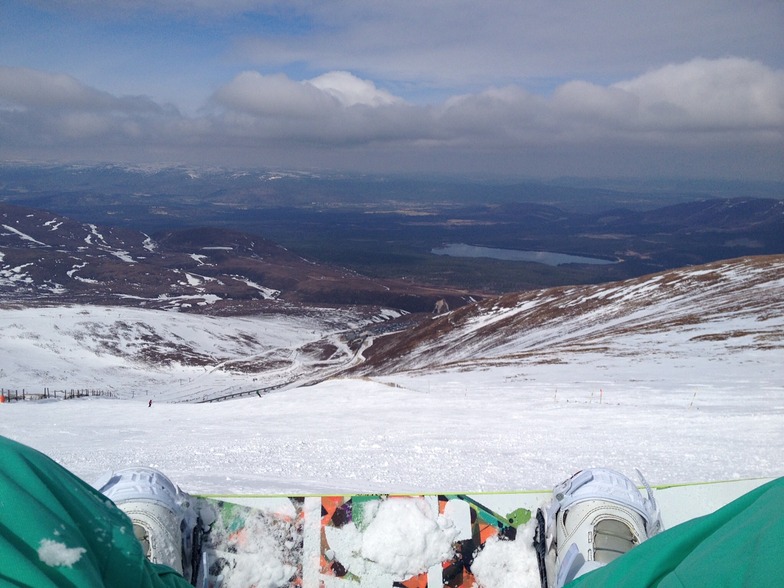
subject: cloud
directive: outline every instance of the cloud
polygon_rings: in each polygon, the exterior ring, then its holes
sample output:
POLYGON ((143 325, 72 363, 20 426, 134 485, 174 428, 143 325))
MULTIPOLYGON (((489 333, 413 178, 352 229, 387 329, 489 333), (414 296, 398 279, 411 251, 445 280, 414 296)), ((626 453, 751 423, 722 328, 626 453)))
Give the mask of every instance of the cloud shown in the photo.
POLYGON ((552 97, 551 106, 554 111, 576 123, 591 123, 594 127, 607 126, 614 128, 624 126, 623 121, 633 120, 637 116, 640 106, 640 98, 633 93, 616 87, 605 87, 583 81, 573 81, 564 84, 556 89, 552 97))
POLYGON ((563 83, 549 96, 536 95, 514 84, 453 96, 438 104, 417 105, 347 71, 333 71, 300 82, 282 74, 267 75, 245 70, 214 92, 207 106, 197 116, 185 117, 175 109, 143 97, 115 96, 90 87, 68 76, 18 68, 0 68, 0 145, 30 147, 54 145, 73 150, 120 145, 143 152, 151 146, 177 155, 169 158, 184 161, 194 154, 241 153, 249 160, 263 156, 276 164, 324 163, 357 168, 370 161, 403 171, 431 165, 458 171, 469 165, 484 169, 534 172, 570 174, 577 170, 648 169, 675 169, 683 159, 714 175, 730 160, 736 167, 782 175, 781 166, 774 163, 784 147, 784 72, 755 61, 737 58, 697 59, 655 69, 624 81, 606 85, 576 80, 563 83))
POLYGON ((172 105, 162 106, 143 96, 133 96, 117 97, 107 92, 99 91, 84 84, 72 77, 61 73, 52 73, 26 68, 6 67, 0 66, 0 104, 4 103, 9 107, 19 107, 27 109, 54 110, 122 111, 129 112, 160 112, 166 109, 173 109, 172 105))
POLYGON ((378 89, 373 82, 361 79, 346 71, 331 71, 308 81, 308 84, 334 97, 344 106, 364 105, 369 106, 384 106, 405 103, 402 99, 386 91, 378 89))
POLYGON ((305 141, 326 145, 341 145, 403 140, 414 140, 422 132, 416 126, 423 122, 424 110, 407 105, 402 99, 376 87, 373 82, 361 79, 347 72, 338 71, 326 73, 313 79, 299 82, 280 74, 266 76, 256 72, 243 72, 213 94, 212 102, 218 109, 211 119, 215 125, 228 135, 297 143, 305 141))
POLYGON ((181 118, 176 109, 169 105, 160 105, 148 98, 140 96, 119 97, 94 89, 67 75, 22 68, 0 67, 0 142, 7 144, 50 145, 55 144, 76 146, 86 140, 133 142, 144 138, 148 141, 162 132, 169 122, 181 118))
POLYGON ((283 74, 265 75, 252 71, 246 71, 241 73, 214 94, 213 99, 216 103, 233 110, 259 116, 287 116, 295 118, 309 118, 331 115, 345 107, 360 106, 374 107, 403 104, 403 100, 385 91, 377 89, 373 82, 361 79, 347 72, 338 71, 326 73, 313 79, 300 82, 293 81, 283 74))
POLYGON ((106 108, 116 100, 108 94, 91 89, 68 75, 44 72, 23 68, 0 67, 0 100, 10 104, 33 108, 106 108))
POLYGON ((448 99, 439 110, 438 122, 454 132, 464 133, 466 138, 479 135, 524 145, 539 143, 546 144, 618 141, 669 143, 673 145, 745 140, 755 137, 781 142, 784 137, 784 71, 772 69, 758 62, 735 58, 714 60, 695 59, 685 63, 669 65, 626 81, 604 86, 584 81, 572 81, 562 84, 547 98, 534 95, 514 86, 448 99))
POLYGON ((213 99, 216 103, 230 110, 261 117, 290 117, 296 119, 317 117, 335 109, 340 105, 336 98, 312 85, 293 81, 283 74, 276 74, 267 76, 249 70, 240 74, 214 94, 213 99))
POLYGON ((628 80, 605 86, 579 81, 568 82, 555 90, 550 105, 552 115, 560 120, 562 129, 575 137, 597 141, 604 137, 638 142, 645 141, 676 145, 757 140, 781 142, 784 137, 784 71, 771 69, 758 62, 735 58, 711 60, 699 58, 685 63, 668 65, 628 80))
POLYGON ((784 128, 784 71, 775 71, 758 62, 735 58, 709 60, 700 58, 681 64, 669 65, 642 75, 629 81, 616 83, 612 86, 638 98, 640 109, 640 122, 649 127, 680 129, 779 129, 784 128))

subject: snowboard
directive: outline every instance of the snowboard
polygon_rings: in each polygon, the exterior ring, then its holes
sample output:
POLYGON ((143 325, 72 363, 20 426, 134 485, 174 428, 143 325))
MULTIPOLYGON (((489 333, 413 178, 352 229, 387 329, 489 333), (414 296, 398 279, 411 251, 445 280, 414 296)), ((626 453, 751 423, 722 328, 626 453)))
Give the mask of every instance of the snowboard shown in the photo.
MULTIPOLYGON (((270 588, 274 587, 333 588, 365 586, 381 588, 471 588, 481 584, 480 570, 517 577, 539 578, 533 541, 536 511, 551 499, 550 490, 520 492, 455 494, 362 494, 335 496, 271 496, 237 495, 195 497, 195 501, 206 532, 198 543, 200 570, 193 584, 203 588, 270 588)), ((665 528, 717 509, 768 480, 763 479, 653 487, 660 507, 665 528)))

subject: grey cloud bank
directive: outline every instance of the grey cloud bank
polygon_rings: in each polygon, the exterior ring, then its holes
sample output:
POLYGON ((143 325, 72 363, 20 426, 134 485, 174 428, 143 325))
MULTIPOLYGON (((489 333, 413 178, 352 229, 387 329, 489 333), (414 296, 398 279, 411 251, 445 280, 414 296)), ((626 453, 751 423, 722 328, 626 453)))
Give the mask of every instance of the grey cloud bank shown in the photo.
POLYGON ((254 166, 328 167, 355 171, 474 173, 534 176, 556 175, 784 179, 783 5, 780 0, 700 0, 627 3, 620 0, 590 2, 431 0, 420 1, 210 0, 7 0, 0 5, 0 158, 157 162, 254 166))
POLYGON ((607 86, 578 80, 564 83, 547 96, 533 94, 515 84, 452 97, 436 104, 413 104, 346 71, 330 72, 309 80, 296 81, 283 74, 264 75, 256 71, 243 71, 216 91, 198 114, 188 117, 171 105, 159 104, 144 96, 115 96, 66 75, 21 68, 0 67, 0 155, 4 157, 98 158, 107 151, 132 161, 165 156, 168 160, 269 165, 323 165, 383 171, 482 171, 511 174, 656 175, 715 177, 726 175, 763 179, 784 179, 784 72, 743 58, 699 59, 668 65, 607 86))

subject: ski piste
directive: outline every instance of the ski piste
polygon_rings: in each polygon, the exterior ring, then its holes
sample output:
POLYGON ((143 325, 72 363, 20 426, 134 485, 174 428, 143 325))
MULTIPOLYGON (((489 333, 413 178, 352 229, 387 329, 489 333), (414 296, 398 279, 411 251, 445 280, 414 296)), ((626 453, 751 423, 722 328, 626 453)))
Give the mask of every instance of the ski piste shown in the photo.
MULTIPOLYGON (((381 588, 469 588, 482 585, 476 574, 481 567, 505 568, 511 573, 527 559, 532 577, 538 577, 533 539, 537 509, 551 500, 552 490, 476 493, 373 494, 284 496, 239 494, 197 496, 195 501, 204 522, 210 525, 200 544, 201 571, 195 585, 205 588, 275 587, 330 588, 369 586, 381 588)), ((770 480, 766 478, 653 486, 665 529, 713 511, 770 480)))

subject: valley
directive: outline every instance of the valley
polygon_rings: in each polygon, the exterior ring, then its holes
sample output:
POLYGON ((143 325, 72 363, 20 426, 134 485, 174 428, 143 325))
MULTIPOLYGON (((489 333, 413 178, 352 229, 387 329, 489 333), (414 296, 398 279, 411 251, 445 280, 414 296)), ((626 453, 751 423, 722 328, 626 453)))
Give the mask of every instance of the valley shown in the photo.
POLYGON ((411 284, 475 293, 498 294, 545 287, 610 282, 679 267, 742 256, 784 253, 784 205, 781 201, 782 185, 772 183, 604 182, 507 182, 472 179, 353 175, 318 172, 208 169, 173 167, 73 166, 29 166, 7 163, 0 166, 0 202, 47 210, 83 223, 135 230, 155 237, 184 229, 234 231, 285 247, 289 252, 321 265, 347 269, 375 280, 404 280, 411 284), (435 255, 432 251, 452 243, 462 243, 472 247, 557 253, 618 262, 611 264, 571 264, 549 265, 533 262, 435 255))
POLYGON ((187 196, 181 169, 68 168, 54 168, 51 177, 5 177, 0 205, 0 324, 4 332, 0 387, 10 389, 102 389, 117 399, 140 396, 175 402, 211 402, 300 388, 338 377, 378 377, 432 371, 611 363, 623 374, 634 362, 668 361, 695 348, 731 360, 725 364, 743 370, 735 360, 749 353, 771 357, 782 352, 784 203, 764 198, 675 201, 661 208, 642 198, 631 208, 604 208, 631 196, 594 191, 600 198, 581 202, 573 190, 550 190, 551 204, 513 200, 511 193, 496 187, 495 201, 479 202, 475 191, 448 202, 441 191, 454 184, 394 183, 301 175, 259 177, 188 174, 195 192, 187 196), (14 204, 10 200, 51 204, 76 215, 14 204), (436 192, 427 200, 414 193, 429 185, 436 192), (338 196, 337 187, 355 189, 338 196), (51 186, 59 178, 62 192, 51 186))

